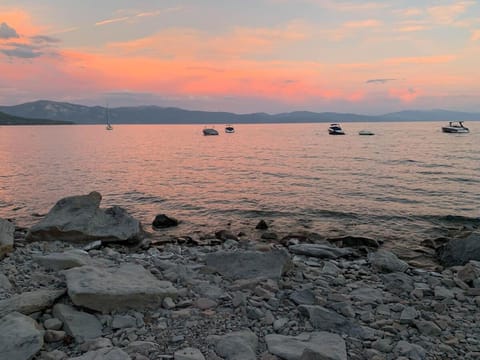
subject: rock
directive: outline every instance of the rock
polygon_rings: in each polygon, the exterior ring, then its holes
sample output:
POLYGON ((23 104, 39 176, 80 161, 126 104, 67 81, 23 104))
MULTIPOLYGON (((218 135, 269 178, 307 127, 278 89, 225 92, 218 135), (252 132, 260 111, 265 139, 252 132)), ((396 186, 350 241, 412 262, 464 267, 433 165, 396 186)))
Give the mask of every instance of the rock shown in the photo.
POLYGON ((458 278, 459 279, 467 284, 472 285, 474 281, 480 278, 480 263, 476 261, 471 261, 458 270, 457 276, 458 278))
POLYGON ((409 359, 414 360, 421 360, 426 358, 426 351, 421 346, 416 344, 412 344, 402 340, 398 342, 394 349, 394 352, 399 355, 409 356, 408 357, 409 359))
POLYGON ((5 291, 11 290, 12 288, 12 286, 8 278, 2 273, 0 273, 0 290, 5 291))
POLYGON ((166 228, 171 227, 178 226, 179 223, 177 219, 168 216, 164 214, 161 214, 157 215, 152 223, 152 226, 157 229, 166 228))
POLYGON ((100 337, 98 338, 92 339, 88 339, 84 342, 78 346, 78 350, 82 352, 94 351, 97 350, 105 348, 112 348, 113 346, 111 340, 107 338, 100 337))
POLYGON ((45 342, 49 343, 61 341, 65 338, 66 335, 65 331, 50 330, 46 330, 44 336, 44 338, 45 342))
POLYGON ((124 351, 116 347, 111 348, 106 348, 95 351, 88 352, 83 355, 78 357, 70 358, 70 360, 131 360, 131 357, 124 351))
POLYGON ((53 308, 53 315, 64 323, 64 329, 67 333, 75 338, 77 342, 82 342, 88 339, 94 339, 100 337, 102 334, 102 326, 99 320, 93 315, 79 311, 68 305, 62 304, 56 304, 53 308))
POLYGON ((227 252, 221 251, 207 254, 205 258, 206 265, 210 268, 216 271, 222 275, 232 279, 267 278, 278 279, 288 268, 290 264, 290 257, 286 251, 282 250, 273 250, 268 252, 248 251, 227 252))
POLYGON ((115 310, 138 309, 157 306, 161 306, 163 298, 168 296, 174 298, 178 292, 169 281, 160 281, 149 272, 139 265, 126 263, 116 267, 102 268, 90 266, 75 268, 65 271, 68 293, 74 304, 106 313, 115 310))
POLYGON ((217 302, 214 300, 207 298, 198 298, 195 303, 196 307, 202 310, 211 309, 209 308, 214 308, 217 306, 217 302))
POLYGON ((216 353, 227 360, 255 360, 256 358, 255 352, 258 342, 257 336, 249 330, 244 330, 230 333, 221 337, 216 346, 216 353))
POLYGON ((434 289, 434 297, 441 300, 444 299, 453 299, 455 296, 453 292, 449 289, 446 288, 442 286, 436 286, 434 289))
POLYGON ((59 330, 62 328, 63 324, 64 323, 60 320, 56 318, 52 318, 45 320, 43 324, 45 328, 45 329, 52 330, 59 330))
POLYGON ((177 351, 174 354, 174 360, 205 360, 205 358, 199 349, 195 348, 188 347, 177 351))
POLYGON ((410 324, 414 322, 412 321, 417 318, 419 315, 418 311, 413 307, 409 306, 405 306, 400 315, 400 323, 406 324, 410 324))
POLYGON ((274 241, 278 240, 278 235, 274 232, 266 232, 261 235, 261 239, 270 241, 274 241))
POLYGON ((354 236, 344 236, 346 237, 330 238, 329 237, 328 242, 341 243, 341 246, 346 247, 360 247, 364 246, 373 248, 377 248, 379 247, 379 243, 375 240, 370 238, 354 236))
POLYGON ((390 252, 382 250, 378 250, 380 251, 374 252, 369 254, 368 259, 374 268, 382 272, 403 272, 408 269, 408 265, 405 261, 401 260, 394 254, 390 252))
POLYGON ((231 240, 238 241, 238 237, 231 232, 227 230, 220 230, 215 233, 215 237, 220 240, 224 241, 231 240))
POLYGON ((383 292, 377 289, 366 287, 363 288, 360 288, 353 290, 350 294, 352 300, 357 301, 364 303, 371 304, 382 303, 383 301, 383 292))
POLYGON ((336 265, 331 262, 326 262, 323 267, 322 270, 322 274, 327 275, 334 277, 338 276, 341 272, 340 268, 336 265))
POLYGON ((437 249, 437 255, 441 264, 446 267, 460 265, 465 265, 468 261, 473 260, 480 261, 480 232, 473 232, 465 238, 452 239, 443 246, 437 249))
POLYGON ((13 312, 1 318, 0 319, 0 356, 2 359, 29 360, 33 358, 41 349, 43 345, 43 333, 39 330, 36 322, 31 318, 17 312, 13 312))
POLYGON ((65 352, 58 350, 52 350, 54 351, 46 352, 42 352, 39 360, 65 360, 69 357, 68 356, 65 352))
POLYGON ((135 317, 128 315, 114 315, 113 318, 112 323, 111 325, 112 329, 135 328, 137 326, 135 317))
POLYGON ((127 347, 124 349, 127 353, 131 355, 134 354, 140 354, 148 357, 153 353, 159 350, 160 346, 156 343, 155 342, 143 341, 135 341, 130 343, 129 343, 127 347))
POLYGON ((292 292, 289 297, 295 304, 300 305, 313 305, 315 302, 315 295, 311 289, 305 289, 301 290, 292 292))
POLYGON ((79 249, 74 249, 60 253, 53 253, 46 255, 32 257, 36 262, 45 268, 56 271, 87 265, 90 261, 90 257, 87 252, 79 249))
POLYGON ((264 220, 260 220, 257 224, 255 228, 259 230, 266 230, 268 229, 268 225, 267 224, 264 220))
POLYGON ((38 311, 41 311, 52 306, 56 299, 65 294, 65 290, 50 290, 42 289, 23 293, 4 300, 0 301, 0 317, 15 311, 28 315, 38 311))
POLYGON ((406 274, 401 272, 393 272, 395 273, 383 274, 381 277, 385 285, 385 290, 389 291, 395 294, 400 295, 410 294, 410 293, 414 288, 414 282, 412 278, 406 274))
POLYGON ((305 360, 310 359, 333 360, 347 360, 346 344, 341 336, 327 332, 314 332, 312 333, 303 333, 297 336, 286 336, 274 334, 266 335, 265 338, 269 352, 283 359, 290 360, 305 360))
POLYGON ((319 244, 296 244, 298 245, 293 245, 288 248, 291 253, 308 256, 320 258, 324 258, 333 259, 350 256, 353 254, 353 250, 346 248, 339 248, 327 245, 319 244))
POLYGON ((142 239, 144 234, 140 222, 132 217, 122 208, 115 206, 105 210, 100 209, 101 195, 97 192, 93 192, 87 195, 75 196, 64 198, 58 201, 45 218, 29 229, 26 238, 29 241, 44 241, 59 240, 73 242, 90 242, 96 240, 101 240, 104 242, 126 242, 137 243, 142 239))
POLYGON ((434 337, 441 335, 442 331, 434 322, 430 321, 418 320, 419 321, 414 321, 414 324, 420 332, 422 334, 428 336, 436 336, 434 337))
POLYGON ((13 251, 14 240, 15 226, 10 222, 1 218, 0 219, 0 260, 4 258, 7 253, 13 251))
POLYGON ((339 333, 345 333, 353 337, 360 336, 360 337, 364 335, 363 329, 342 315, 321 306, 311 305, 302 305, 298 307, 300 314, 307 317, 314 328, 318 330, 327 331, 331 331, 339 333))

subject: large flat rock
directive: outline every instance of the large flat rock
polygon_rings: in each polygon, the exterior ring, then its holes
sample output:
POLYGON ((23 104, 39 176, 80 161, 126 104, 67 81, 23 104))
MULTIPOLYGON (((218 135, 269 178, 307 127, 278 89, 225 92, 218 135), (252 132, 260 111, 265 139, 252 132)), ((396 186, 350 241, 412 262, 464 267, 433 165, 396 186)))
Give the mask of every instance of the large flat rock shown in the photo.
POLYGON ((473 232, 465 238, 452 239, 442 247, 437 250, 437 254, 440 262, 445 266, 451 266, 464 265, 471 260, 480 261, 480 232, 473 232))
POLYGON ((15 311, 27 315, 39 311, 41 311, 52 306, 57 298, 65 294, 65 289, 61 290, 55 290, 42 289, 23 293, 4 300, 0 301, 0 317, 15 311))
POLYGON ((62 253, 50 253, 52 254, 34 256, 34 260, 39 264, 45 268, 56 271, 87 265, 91 262, 90 256, 86 251, 78 249, 71 249, 73 250, 68 250, 62 253))
POLYGON ((159 307, 165 297, 176 297, 177 291, 169 281, 163 281, 159 280, 148 271, 140 265, 130 264, 123 264, 116 267, 103 267, 85 266, 71 269, 64 271, 67 282, 68 294, 75 305, 81 306, 106 313, 116 310, 137 309, 153 307, 159 307))
POLYGON ((63 198, 57 202, 44 219, 29 229, 26 239, 30 241, 43 241, 58 240, 74 242, 90 242, 96 240, 101 240, 104 242, 139 242, 143 237, 143 231, 140 222, 132 217, 122 208, 115 206, 104 210, 99 208, 102 196, 97 192, 91 192, 90 194, 63 198))
POLYGON ((206 265, 210 268, 224 276, 235 280, 239 279, 266 278, 278 279, 288 268, 290 264, 290 256, 285 250, 273 250, 269 252, 245 251, 228 252, 222 251, 208 254, 205 259, 206 265))
POLYGON ((340 248, 332 246, 321 244, 298 244, 289 246, 289 251, 294 254, 303 255, 319 258, 334 259, 349 256, 353 254, 352 250, 348 248, 340 248))
POLYGON ((0 260, 4 258, 7 253, 13 251, 15 226, 10 222, 1 218, 0 219, 0 260))
POLYGON ((30 360, 39 352, 43 345, 43 332, 39 330, 38 326, 33 319, 17 312, 14 312, 0 318, 0 359, 30 360))
POLYGON ((312 333, 303 333, 297 336, 287 336, 275 334, 266 335, 265 338, 269 352, 283 359, 290 360, 312 359, 333 360, 347 360, 346 343, 341 336, 327 332, 314 332, 312 333))

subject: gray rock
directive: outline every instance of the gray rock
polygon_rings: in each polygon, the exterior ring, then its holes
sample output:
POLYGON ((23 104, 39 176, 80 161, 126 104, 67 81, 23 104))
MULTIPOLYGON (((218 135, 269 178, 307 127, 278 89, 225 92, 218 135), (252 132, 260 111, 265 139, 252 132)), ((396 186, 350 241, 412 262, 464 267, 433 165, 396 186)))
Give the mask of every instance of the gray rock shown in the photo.
POLYGON ((412 278, 406 274, 401 272, 396 272, 387 274, 380 275, 385 285, 385 290, 386 290, 398 295, 404 295, 409 294, 414 288, 414 282, 412 278))
POLYGON ((94 351, 105 348, 112 348, 113 346, 111 340, 107 338, 99 337, 101 338, 90 339, 84 340, 86 341, 78 346, 78 350, 82 352, 94 351))
POLYGON ((283 359, 290 360, 304 360, 311 359, 334 360, 347 360, 346 344, 341 336, 327 332, 314 332, 312 333, 303 333, 297 336, 286 336, 274 334, 266 335, 265 338, 269 352, 283 359))
POLYGON ((296 254, 309 256, 313 257, 322 258, 334 259, 349 256, 353 254, 353 250, 346 248, 340 248, 322 244, 308 244, 298 244, 290 246, 289 249, 290 252, 296 254))
POLYGON ((1 359, 30 360, 39 352, 43 345, 43 333, 39 330, 36 322, 31 318, 17 312, 13 312, 1 318, 0 319, 0 355, 1 359))
POLYGON ((413 307, 409 306, 405 306, 400 315, 400 323, 408 324, 412 323, 414 319, 415 319, 419 316, 419 312, 413 307))
POLYGON ((45 342, 49 343, 61 341, 65 338, 66 334, 66 332, 65 331, 51 330, 46 330, 44 334, 44 338, 45 342))
POLYGON ((60 320, 56 318, 52 318, 45 320, 43 324, 45 328, 45 329, 52 330, 59 330, 62 328, 63 324, 64 323, 60 320))
POLYGON ((0 290, 5 291, 11 290, 12 288, 12 286, 9 280, 4 274, 0 273, 0 290))
POLYGON ((394 254, 390 252, 384 250, 380 250, 369 254, 368 258, 373 267, 382 272, 403 272, 408 269, 408 265, 405 261, 401 260, 394 254))
POLYGON ((248 251, 227 252, 223 251, 208 254, 205 258, 206 265, 210 268, 227 277, 232 279, 265 278, 271 278, 275 279, 280 278, 283 273, 287 270, 290 263, 290 258, 287 252, 283 250, 273 250, 268 252, 248 251))
POLYGON ((244 330, 230 333, 221 337, 216 346, 216 353, 227 360, 255 360, 256 358, 255 352, 258 342, 257 336, 249 330, 244 330))
POLYGON ((362 337, 365 333, 362 328, 351 321, 342 315, 321 306, 311 305, 302 305, 298 307, 300 313, 308 318, 315 329, 325 331, 331 331, 339 333, 344 333, 354 337, 358 336, 362 337))
POLYGON ((153 353, 159 350, 161 348, 160 347, 157 343, 153 342, 145 341, 135 341, 128 344, 128 345, 124 350, 129 354, 131 355, 136 354, 140 354, 148 357, 153 353))
POLYGON ((437 255, 442 265, 447 266, 465 265, 468 261, 473 260, 480 261, 480 232, 473 232, 465 238, 452 239, 446 244, 438 249, 437 250, 437 255))
POLYGON ((352 300, 370 304, 381 303, 383 302, 383 292, 377 289, 366 287, 363 288, 359 288, 354 290, 350 293, 352 300))
POLYGON ((174 354, 174 360, 205 360, 205 358, 199 349, 195 348, 188 347, 177 351, 174 354))
POLYGON ((434 322, 430 321, 418 320, 419 321, 414 321, 414 323, 417 328, 420 332, 422 334, 428 336, 437 336, 441 335, 442 331, 434 322))
POLYGON ((409 359, 414 360, 422 360, 426 358, 426 353, 425 349, 421 347, 422 346, 416 344, 412 344, 402 340, 398 342, 394 349, 394 352, 399 355, 409 356, 408 357, 409 359))
POLYGON ((326 262, 324 265, 323 269, 322 267, 322 274, 333 276, 336 276, 341 273, 341 272, 340 268, 331 262, 326 262))
POLYGON ((69 296, 75 304, 106 313, 115 310, 138 309, 157 306, 161 306, 163 299, 168 296, 174 298, 178 292, 169 281, 160 281, 149 272, 139 265, 125 263, 117 267, 102 268, 89 266, 70 269, 65 271, 69 296))
POLYGON ((102 334, 102 326, 99 320, 93 315, 79 311, 68 305, 62 304, 56 304, 53 309, 54 316, 64 322, 64 329, 67 333, 75 338, 77 342, 82 342, 88 339, 94 339, 100 337, 102 334))
POLYGON ((101 240, 104 242, 118 241, 138 243, 143 237, 143 231, 140 222, 132 217, 122 208, 115 206, 105 210, 100 209, 101 195, 97 192, 92 192, 87 195, 75 196, 64 198, 58 201, 46 216, 37 224, 30 228, 25 238, 30 241, 41 241, 60 240, 74 242, 90 242, 96 240, 101 240))
POLYGON ((90 261, 90 257, 87 252, 79 249, 72 249, 74 250, 69 250, 62 253, 53 253, 46 255, 33 257, 35 261, 45 268, 56 271, 87 265, 90 261))
POLYGON ((119 348, 116 347, 112 348, 106 348, 95 351, 88 352, 83 355, 78 357, 70 358, 70 360, 131 360, 131 357, 124 351, 119 348))
POLYGON ((114 329, 133 328, 137 326, 135 317, 128 315, 114 315, 113 318, 111 326, 113 330, 114 329))
POLYGON ((471 261, 459 269, 457 275, 458 279, 468 284, 473 285, 473 282, 479 279, 480 279, 480 263, 476 261, 471 261))
POLYGON ((37 290, 20 294, 4 300, 0 301, 0 317, 15 311, 28 315, 38 311, 41 311, 52 306, 56 299, 65 294, 65 290, 48 290, 44 289, 42 290, 37 290))
POLYGON ((4 258, 7 253, 13 251, 14 239, 15 225, 10 222, 1 218, 0 219, 0 260, 4 258))
POLYGON ((65 352, 58 350, 52 350, 54 351, 46 352, 42 352, 39 360, 65 360, 69 357, 68 356, 65 352))
POLYGON ((295 292, 291 293, 289 297, 295 304, 300 305, 313 305, 315 302, 315 295, 311 289, 302 289, 304 290, 293 291, 295 292))
POLYGON ((453 292, 453 291, 442 286, 436 286, 434 289, 434 295, 436 299, 453 299, 455 296, 453 292))

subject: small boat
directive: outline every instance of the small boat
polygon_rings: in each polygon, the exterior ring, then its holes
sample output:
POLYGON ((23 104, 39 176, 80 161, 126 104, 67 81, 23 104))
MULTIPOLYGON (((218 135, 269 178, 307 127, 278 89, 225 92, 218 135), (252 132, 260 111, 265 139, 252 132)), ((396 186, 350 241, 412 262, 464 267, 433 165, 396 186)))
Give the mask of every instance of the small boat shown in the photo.
POLYGON ((216 129, 212 128, 204 128, 203 131, 203 135, 208 136, 215 135, 219 135, 218 131, 216 129))
POLYGON ((333 123, 332 123, 328 129, 329 134, 332 135, 345 135, 345 133, 342 129, 340 125, 341 124, 333 123))
POLYGON ((375 133, 369 130, 362 130, 357 134, 362 135, 368 136, 372 135, 375 135, 375 133))
POLYGON ((235 131, 234 127, 231 125, 227 124, 225 127, 225 133, 234 133, 235 131))
POLYGON ((111 124, 110 125, 109 116, 109 112, 108 105, 105 109, 106 126, 106 130, 113 130, 113 128, 111 124))
POLYGON ((469 129, 463 125, 463 121, 460 121, 456 122, 449 122, 449 124, 448 126, 444 126, 442 127, 442 131, 446 133, 469 133, 469 129))

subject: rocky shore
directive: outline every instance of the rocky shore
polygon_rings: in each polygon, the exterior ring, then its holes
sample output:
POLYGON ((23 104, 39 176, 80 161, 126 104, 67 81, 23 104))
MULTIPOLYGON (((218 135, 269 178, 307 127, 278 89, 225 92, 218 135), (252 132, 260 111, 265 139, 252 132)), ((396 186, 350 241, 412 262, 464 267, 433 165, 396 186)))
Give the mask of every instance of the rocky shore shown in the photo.
MULTIPOLYGON (((211 234, 193 235, 154 241, 140 223, 119 207, 100 209, 101 196, 97 193, 61 199, 41 221, 28 229, 19 228, 5 219, 0 219, 0 359, 84 360, 163 359, 187 360, 208 359, 278 359, 325 360, 364 359, 379 360, 402 359, 480 359, 480 237, 478 229, 470 229, 464 237, 447 241, 438 251, 440 271, 431 271, 413 267, 382 248, 375 239, 349 237, 331 242, 314 233, 292 233, 281 238, 263 221, 249 233, 236 233, 230 229, 215 229, 211 234)), ((165 224, 175 226, 179 223, 162 214, 153 222, 160 235, 165 224)))

